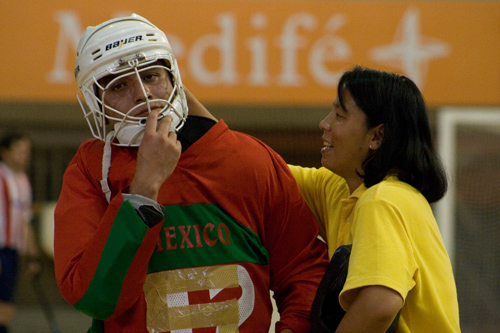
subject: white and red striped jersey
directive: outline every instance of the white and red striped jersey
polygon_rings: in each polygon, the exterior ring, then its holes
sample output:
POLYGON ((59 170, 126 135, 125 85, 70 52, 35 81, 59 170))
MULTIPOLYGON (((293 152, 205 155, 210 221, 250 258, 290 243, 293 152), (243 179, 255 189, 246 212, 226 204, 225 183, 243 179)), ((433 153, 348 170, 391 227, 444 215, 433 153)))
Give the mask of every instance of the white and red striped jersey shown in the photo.
POLYGON ((32 188, 28 177, 25 172, 15 172, 4 163, 0 161, 0 247, 14 248, 22 252, 26 251, 26 224, 31 222, 32 215, 32 188))

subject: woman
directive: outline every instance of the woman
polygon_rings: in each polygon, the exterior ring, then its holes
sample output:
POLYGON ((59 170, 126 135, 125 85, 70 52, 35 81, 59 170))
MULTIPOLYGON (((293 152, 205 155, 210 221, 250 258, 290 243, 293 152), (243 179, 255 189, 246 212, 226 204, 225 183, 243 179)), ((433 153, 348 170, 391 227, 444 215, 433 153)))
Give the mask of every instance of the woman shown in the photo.
POLYGON ((321 151, 323 168, 317 169, 290 166, 306 200, 319 222, 322 237, 327 241, 331 255, 340 245, 352 244, 348 275, 338 301, 346 312, 336 332, 385 332, 400 312, 398 332, 460 332, 457 296, 452 267, 430 205, 444 196, 447 185, 445 173, 433 147, 425 103, 417 86, 405 76, 357 67, 341 76, 338 87, 338 96, 329 115, 320 122, 324 144, 321 151))

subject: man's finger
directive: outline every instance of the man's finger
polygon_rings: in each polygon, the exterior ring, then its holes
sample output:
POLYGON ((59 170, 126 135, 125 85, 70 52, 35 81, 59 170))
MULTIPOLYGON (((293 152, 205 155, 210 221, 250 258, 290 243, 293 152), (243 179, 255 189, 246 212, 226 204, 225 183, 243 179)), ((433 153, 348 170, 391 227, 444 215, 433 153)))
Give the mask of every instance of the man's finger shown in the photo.
POLYGON ((148 132, 156 132, 156 131, 158 120, 159 111, 155 110, 153 110, 148 116, 146 120, 145 131, 148 132))
POLYGON ((158 127, 158 132, 163 131, 165 131, 165 133, 168 133, 170 130, 172 123, 173 119, 172 116, 168 115, 164 117, 163 117, 161 121, 159 122, 158 127))

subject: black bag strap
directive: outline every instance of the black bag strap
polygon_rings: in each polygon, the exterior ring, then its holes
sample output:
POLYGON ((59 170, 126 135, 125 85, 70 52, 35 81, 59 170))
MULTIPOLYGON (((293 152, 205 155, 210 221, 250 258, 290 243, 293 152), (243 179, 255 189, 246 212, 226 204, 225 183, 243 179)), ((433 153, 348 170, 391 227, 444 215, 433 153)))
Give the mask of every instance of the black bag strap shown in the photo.
POLYGON ((337 328, 345 313, 338 300, 347 276, 349 259, 351 251, 352 245, 341 245, 335 252, 328 266, 324 276, 321 281, 311 308, 311 321, 312 327, 311 332, 318 333, 333 333, 337 328))

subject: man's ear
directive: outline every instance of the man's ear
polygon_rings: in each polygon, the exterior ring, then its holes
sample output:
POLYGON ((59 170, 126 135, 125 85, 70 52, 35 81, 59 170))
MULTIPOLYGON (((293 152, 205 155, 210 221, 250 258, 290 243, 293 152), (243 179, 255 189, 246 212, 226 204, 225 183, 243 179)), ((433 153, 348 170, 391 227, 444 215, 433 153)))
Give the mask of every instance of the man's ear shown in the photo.
POLYGON ((377 150, 381 145, 383 141, 384 133, 384 125, 382 124, 379 125, 373 128, 373 136, 370 142, 370 149, 373 150, 377 150))

